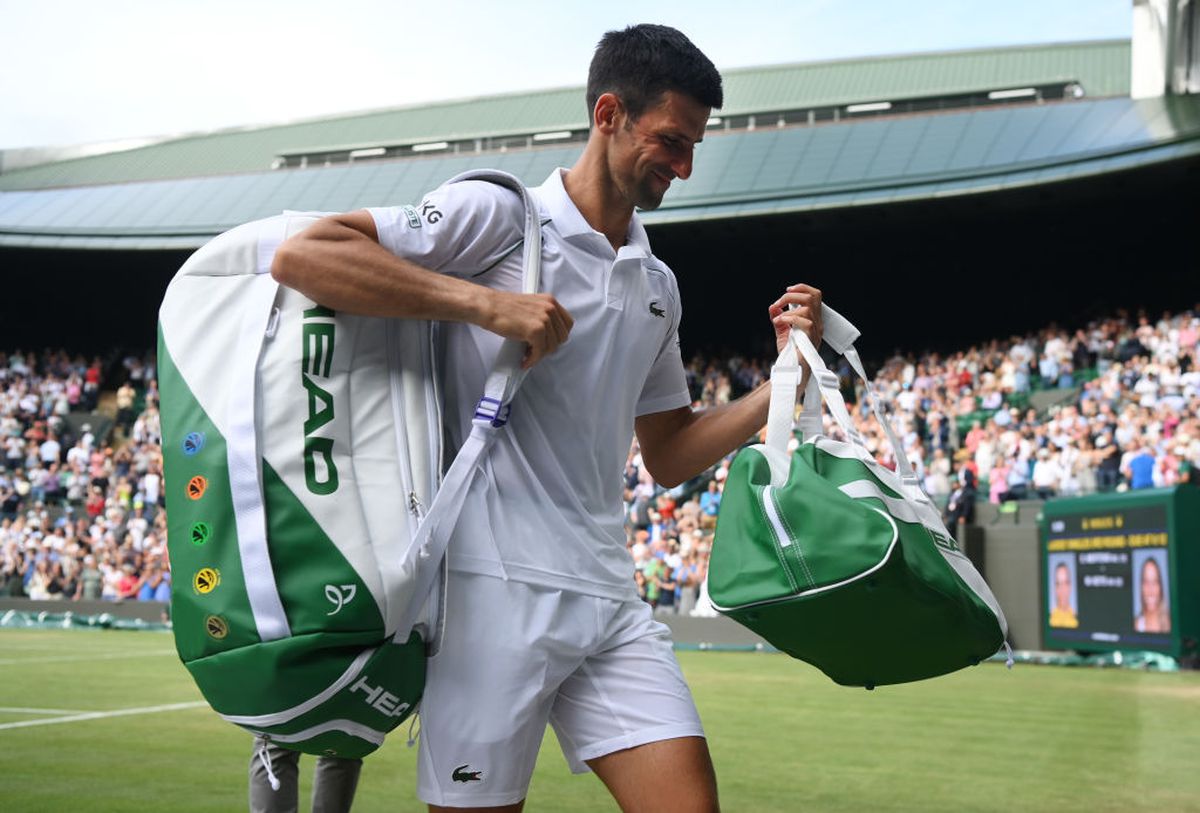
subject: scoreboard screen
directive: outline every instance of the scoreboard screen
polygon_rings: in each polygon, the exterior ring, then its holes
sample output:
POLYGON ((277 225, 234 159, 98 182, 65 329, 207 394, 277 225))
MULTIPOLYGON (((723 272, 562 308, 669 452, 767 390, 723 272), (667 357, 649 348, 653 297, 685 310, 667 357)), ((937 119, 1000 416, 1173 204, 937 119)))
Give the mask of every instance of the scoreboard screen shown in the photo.
POLYGON ((1047 505, 1044 525, 1046 636, 1051 645, 1075 649, 1137 649, 1169 651, 1173 648, 1172 626, 1173 574, 1167 503, 1121 506, 1110 501, 1069 500, 1074 506, 1047 505))

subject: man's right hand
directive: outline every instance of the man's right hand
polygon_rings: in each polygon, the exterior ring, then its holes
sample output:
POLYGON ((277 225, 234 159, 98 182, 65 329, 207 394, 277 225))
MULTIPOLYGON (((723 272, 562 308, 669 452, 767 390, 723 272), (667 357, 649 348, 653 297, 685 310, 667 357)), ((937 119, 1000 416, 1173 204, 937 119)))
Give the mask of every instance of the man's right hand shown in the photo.
POLYGON ((488 307, 480 326, 505 338, 520 341, 526 344, 527 350, 522 361, 522 369, 528 369, 565 342, 573 325, 573 317, 552 295, 543 293, 532 294, 514 293, 483 288, 488 297, 488 307))

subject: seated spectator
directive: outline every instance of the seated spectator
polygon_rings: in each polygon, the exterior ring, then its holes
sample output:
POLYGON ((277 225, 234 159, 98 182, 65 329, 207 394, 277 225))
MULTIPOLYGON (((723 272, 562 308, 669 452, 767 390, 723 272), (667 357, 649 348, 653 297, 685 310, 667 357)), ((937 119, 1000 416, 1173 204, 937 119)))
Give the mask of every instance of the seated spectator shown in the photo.
POLYGON ((997 465, 993 466, 989 479, 989 502, 998 505, 1005 501, 1009 488, 1008 479, 1012 464, 1006 457, 1002 457, 997 465))
POLYGON ((961 539, 965 527, 974 523, 976 494, 976 482, 974 472, 965 465, 959 470, 958 485, 952 493, 948 502, 944 517, 947 526, 956 539, 961 539))
POLYGON ((95 555, 88 554, 84 556, 83 566, 79 573, 76 590, 73 596, 74 600, 97 601, 102 598, 102 589, 104 577, 103 573, 97 566, 95 555))
POLYGON ((170 597, 169 578, 169 573, 165 570, 155 561, 145 567, 145 574, 141 581, 141 585, 137 593, 136 598, 141 601, 169 601, 170 597))
POLYGON ((1032 482, 1035 493, 1039 499, 1046 500, 1056 495, 1062 476, 1062 472, 1057 461, 1048 448, 1044 447, 1038 450, 1032 473, 1032 482))
POLYGON ((717 480, 713 480, 708 483, 706 492, 700 498, 700 528, 705 529, 715 529, 722 496, 717 480))
POLYGON ((1155 458, 1153 453, 1148 446, 1135 439, 1131 441, 1130 448, 1122 464, 1122 471, 1131 490, 1145 489, 1154 487, 1155 458))

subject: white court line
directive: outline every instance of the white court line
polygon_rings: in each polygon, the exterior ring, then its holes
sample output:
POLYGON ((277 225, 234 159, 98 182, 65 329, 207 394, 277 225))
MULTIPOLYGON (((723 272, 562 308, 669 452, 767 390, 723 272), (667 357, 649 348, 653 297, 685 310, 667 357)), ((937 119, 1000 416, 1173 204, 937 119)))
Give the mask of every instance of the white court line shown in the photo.
POLYGON ((0 643, 0 650, 7 652, 62 652, 61 646, 22 646, 9 642, 0 643))
POLYGON ((165 655, 175 655, 176 651, 171 649, 142 652, 95 654, 93 655, 75 655, 20 658, 0 658, 0 666, 42 663, 70 662, 100 660, 113 660, 144 657, 155 657, 165 655))
POLYGON ((72 709, 34 708, 20 707, 0 707, 0 713, 37 714, 76 714, 85 713, 86 710, 72 709))
POLYGON ((114 710, 110 711, 84 713, 65 716, 0 724, 0 730, 92 720, 123 716, 145 714, 198 708, 207 706, 206 701, 195 701, 193 702, 155 706, 114 710))

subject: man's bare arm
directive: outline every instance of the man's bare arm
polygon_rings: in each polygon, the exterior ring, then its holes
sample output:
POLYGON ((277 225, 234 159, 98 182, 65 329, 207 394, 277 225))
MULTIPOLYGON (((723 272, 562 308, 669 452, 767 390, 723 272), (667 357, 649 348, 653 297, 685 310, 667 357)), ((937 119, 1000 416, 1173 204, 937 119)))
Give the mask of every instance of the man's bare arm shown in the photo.
MULTIPOLYGON (((766 381, 740 399, 717 407, 695 410, 690 407, 644 415, 636 419, 635 429, 646 468, 657 482, 670 488, 700 473, 745 442, 766 423, 770 404, 770 382, 766 381)), ((801 329, 819 346, 823 328, 820 318, 821 291, 803 284, 790 286, 785 294, 769 306, 769 315, 776 331, 777 346, 781 351, 792 328, 801 329)))
POLYGON ((391 253, 379 243, 374 220, 366 210, 324 217, 279 246, 270 269, 275 280, 300 292, 326 307, 360 315, 468 322, 502 336, 524 342, 530 348, 523 366, 530 367, 565 341, 574 322, 570 315, 550 294, 524 294, 499 291, 426 269, 391 253))
POLYGON ((679 484, 703 471, 743 443, 766 423, 770 389, 769 382, 764 382, 753 391, 735 401, 715 407, 697 410, 687 407, 645 415, 636 419, 635 428, 645 465, 657 483, 669 488, 679 484))

